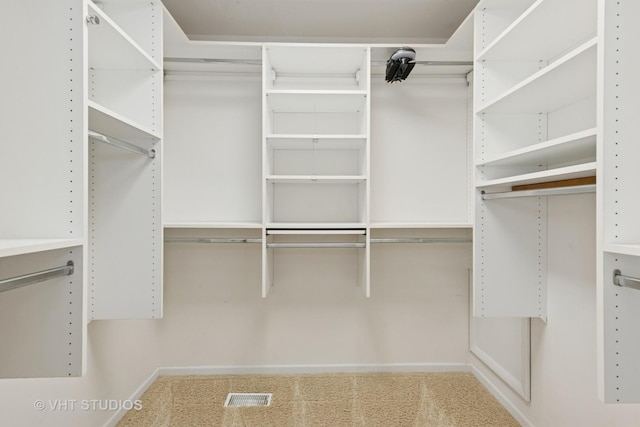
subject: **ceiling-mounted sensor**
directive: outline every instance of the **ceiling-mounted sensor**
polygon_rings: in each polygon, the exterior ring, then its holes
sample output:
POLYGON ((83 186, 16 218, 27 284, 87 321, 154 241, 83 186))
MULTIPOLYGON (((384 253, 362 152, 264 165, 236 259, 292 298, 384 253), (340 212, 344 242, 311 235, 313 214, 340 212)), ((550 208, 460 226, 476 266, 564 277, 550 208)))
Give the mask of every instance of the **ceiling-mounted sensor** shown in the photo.
POLYGON ((396 50, 387 61, 386 70, 386 75, 385 80, 388 82, 401 81, 406 79, 415 65, 415 50, 408 47, 403 47, 396 50))

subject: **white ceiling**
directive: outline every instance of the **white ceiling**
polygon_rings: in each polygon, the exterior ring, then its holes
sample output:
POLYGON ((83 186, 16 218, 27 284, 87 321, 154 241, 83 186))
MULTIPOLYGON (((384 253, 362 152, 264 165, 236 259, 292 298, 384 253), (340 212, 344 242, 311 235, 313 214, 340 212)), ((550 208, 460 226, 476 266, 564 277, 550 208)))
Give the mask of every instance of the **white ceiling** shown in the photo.
POLYGON ((240 41, 266 42, 271 41, 286 41, 353 42, 391 44, 442 43, 446 41, 480 0, 162 0, 169 12, 191 40, 240 41))

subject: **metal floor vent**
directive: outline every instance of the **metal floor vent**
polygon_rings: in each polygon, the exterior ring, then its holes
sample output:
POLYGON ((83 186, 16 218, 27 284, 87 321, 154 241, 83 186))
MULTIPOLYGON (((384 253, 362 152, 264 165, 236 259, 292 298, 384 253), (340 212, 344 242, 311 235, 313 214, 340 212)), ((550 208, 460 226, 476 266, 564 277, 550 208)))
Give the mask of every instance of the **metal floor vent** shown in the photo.
POLYGON ((224 407, 245 407, 266 406, 270 406, 272 395, 272 393, 229 393, 225 402, 224 407))

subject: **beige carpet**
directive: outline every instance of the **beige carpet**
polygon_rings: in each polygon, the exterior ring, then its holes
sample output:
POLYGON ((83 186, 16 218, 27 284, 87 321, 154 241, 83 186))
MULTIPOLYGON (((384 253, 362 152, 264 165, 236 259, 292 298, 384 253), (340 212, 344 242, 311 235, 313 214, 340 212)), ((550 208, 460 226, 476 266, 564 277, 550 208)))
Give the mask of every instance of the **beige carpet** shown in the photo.
POLYGON ((371 427, 429 426, 448 427, 499 427, 520 426, 517 422, 478 381, 472 374, 459 372, 394 374, 386 373, 369 374, 218 376, 159 377, 142 397, 142 409, 129 411, 118 425, 120 427, 145 426, 270 427, 362 426, 371 427), (226 397, 229 392, 274 393, 270 407, 223 408, 226 397))

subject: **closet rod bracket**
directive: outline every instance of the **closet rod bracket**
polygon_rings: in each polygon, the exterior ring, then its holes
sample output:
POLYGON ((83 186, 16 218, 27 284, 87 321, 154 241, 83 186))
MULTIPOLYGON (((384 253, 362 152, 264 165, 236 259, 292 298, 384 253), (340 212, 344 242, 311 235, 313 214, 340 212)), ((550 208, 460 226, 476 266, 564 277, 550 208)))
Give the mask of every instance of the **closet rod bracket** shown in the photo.
POLYGON ((613 270, 613 284, 620 287, 625 287, 640 290, 640 278, 636 278, 628 276, 623 275, 619 269, 613 270))

